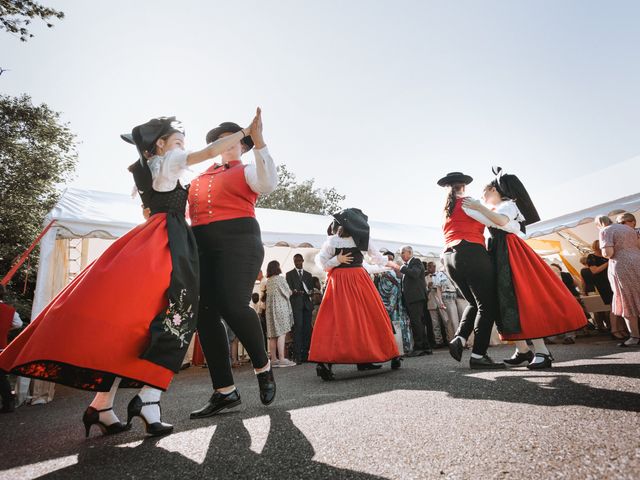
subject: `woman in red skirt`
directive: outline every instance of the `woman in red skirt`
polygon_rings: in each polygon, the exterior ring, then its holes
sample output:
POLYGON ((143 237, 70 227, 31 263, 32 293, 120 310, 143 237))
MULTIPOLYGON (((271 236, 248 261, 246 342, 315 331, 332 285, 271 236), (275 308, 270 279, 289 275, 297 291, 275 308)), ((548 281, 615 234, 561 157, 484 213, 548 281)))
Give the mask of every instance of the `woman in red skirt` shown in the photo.
POLYGON ((333 380, 332 364, 358 364, 358 370, 368 370, 381 368, 373 362, 384 362, 392 360, 392 369, 400 368, 400 360, 390 319, 378 292, 369 275, 363 266, 364 257, 363 252, 367 252, 374 264, 384 266, 390 263, 387 258, 382 256, 370 242, 368 219, 359 209, 349 208, 333 215, 334 221, 328 231, 328 237, 316 258, 316 263, 328 273, 326 291, 317 316, 310 345, 309 360, 317 363, 317 374, 324 380, 333 380))
POLYGON ((137 416, 143 419, 148 435, 170 434, 174 426, 161 422, 159 404, 162 391, 167 389, 174 374, 179 370, 196 324, 199 270, 196 242, 184 216, 188 192, 178 180, 188 166, 214 157, 245 137, 245 131, 218 140, 202 150, 189 153, 184 150, 184 134, 181 124, 172 117, 160 117, 134 128, 131 134, 121 137, 136 146, 141 158, 130 167, 144 206, 151 210, 148 220, 121 237, 58 294, 17 338, 0 355, 0 369, 7 372, 98 392, 83 417, 87 437, 92 425, 98 425, 104 435, 118 433, 129 428, 132 418, 137 416), (113 400, 118 387, 141 389, 128 405, 128 421, 123 425, 113 411, 113 400))
POLYGON ((498 301, 500 314, 497 324, 501 339, 516 342, 516 351, 512 357, 504 360, 505 364, 516 366, 528 361, 527 369, 539 369, 551 367, 553 359, 545 345, 543 338, 577 330, 587 325, 585 315, 579 303, 545 261, 531 249, 522 238, 526 225, 539 220, 539 216, 524 187, 515 175, 507 175, 498 167, 494 172, 497 177, 483 190, 483 200, 486 205, 469 198, 464 200, 463 207, 470 216, 488 226, 491 234, 489 251, 496 268, 498 301), (531 340, 536 354, 529 349, 526 340, 531 340))

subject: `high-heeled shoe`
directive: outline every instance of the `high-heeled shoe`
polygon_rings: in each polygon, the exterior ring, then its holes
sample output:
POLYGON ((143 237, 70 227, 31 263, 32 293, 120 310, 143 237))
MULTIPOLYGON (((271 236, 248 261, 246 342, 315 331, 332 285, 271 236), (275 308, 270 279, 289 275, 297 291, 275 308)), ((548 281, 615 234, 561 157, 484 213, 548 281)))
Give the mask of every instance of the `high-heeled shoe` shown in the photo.
POLYGON ((165 424, 161 422, 157 422, 149 423, 149 422, 142 412, 143 406, 156 405, 160 408, 160 401, 152 402, 143 402, 139 395, 136 395, 129 403, 127 409, 128 417, 127 422, 127 426, 130 426, 133 418, 137 417, 141 418, 145 425, 145 430, 148 435, 153 436, 159 436, 168 434, 172 432, 174 428, 173 425, 165 424))
POLYGON ((330 364, 318 363, 316 367, 316 372, 318 377, 319 376, 325 381, 331 381, 335 379, 330 364))
POLYGON ((119 421, 108 425, 100 421, 99 414, 102 412, 113 410, 113 408, 98 410, 92 407, 88 407, 84 413, 82 419, 82 421, 85 427, 86 438, 88 438, 90 434, 90 430, 93 425, 97 425, 100 429, 103 435, 113 435, 130 429, 130 425, 123 424, 119 421))

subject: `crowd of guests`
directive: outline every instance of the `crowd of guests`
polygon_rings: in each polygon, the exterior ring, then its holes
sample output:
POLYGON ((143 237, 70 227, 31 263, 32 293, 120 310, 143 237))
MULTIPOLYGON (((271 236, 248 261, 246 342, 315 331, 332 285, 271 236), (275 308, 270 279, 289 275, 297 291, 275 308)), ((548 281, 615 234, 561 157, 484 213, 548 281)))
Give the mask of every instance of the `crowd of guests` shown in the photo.
MULTIPOLYGON (((442 262, 424 261, 415 256, 412 247, 406 246, 401 250, 399 259, 391 250, 384 253, 388 260, 397 263, 397 268, 372 274, 374 281, 393 326, 399 351, 402 355, 412 357, 432 354, 433 349, 444 348, 454 337, 467 303, 445 272, 442 262)), ((632 214, 626 213, 618 216, 615 224, 607 217, 599 217, 597 224, 606 240, 602 245, 598 239, 591 245, 592 252, 579 259, 583 266, 579 280, 557 263, 551 263, 551 267, 584 310, 590 329, 609 334, 624 346, 638 343, 638 312, 633 305, 640 305, 640 260, 635 259, 640 251, 629 238, 625 244, 623 233, 631 231, 640 240, 640 230, 636 229, 636 219, 632 214), (589 313, 581 299, 582 295, 599 295, 605 305, 611 306, 611 311, 589 313), (620 254, 612 259, 613 253, 606 254, 605 248, 612 248, 620 254), (614 291, 618 292, 616 308, 613 308, 614 291)), ((307 361, 313 323, 322 299, 322 284, 320 279, 304 269, 304 257, 299 253, 294 256, 294 268, 283 274, 279 262, 274 260, 267 265, 266 278, 262 278, 251 302, 262 320, 273 367, 286 367, 307 361)), ((548 343, 574 344, 578 331, 546 339, 548 343)), ((491 343, 498 343, 499 339, 494 331, 491 343)))

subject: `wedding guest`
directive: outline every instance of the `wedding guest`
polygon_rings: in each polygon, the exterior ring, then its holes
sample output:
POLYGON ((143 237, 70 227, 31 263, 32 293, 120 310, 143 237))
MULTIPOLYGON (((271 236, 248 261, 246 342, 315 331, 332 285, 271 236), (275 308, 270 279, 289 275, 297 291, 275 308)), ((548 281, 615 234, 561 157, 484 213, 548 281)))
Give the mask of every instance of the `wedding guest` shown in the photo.
MULTIPOLYGON (((23 323, 16 309, 10 305, 4 303, 6 292, 5 286, 0 283, 0 352, 7 347, 9 330, 21 328, 23 323)), ((0 371, 0 396, 2 399, 2 406, 0 413, 12 413, 15 409, 15 397, 12 392, 10 384, 6 373, 0 371)))
MULTIPOLYGON (((401 297, 401 281, 396 272, 392 270, 377 274, 376 279, 376 286, 380 294, 383 303, 392 322, 396 331, 400 331, 402 338, 402 348, 405 353, 411 352, 412 348, 411 326, 406 309, 401 297)), ((388 251, 384 254, 390 262, 394 261, 395 257, 393 253, 388 251)))
POLYGON ((609 259, 609 269, 608 274, 613 291, 612 312, 616 315, 623 316, 631 336, 626 341, 619 344, 620 347, 640 346, 640 334, 638 321, 640 316, 640 241, 634 229, 626 225, 620 224, 613 224, 609 216, 599 216, 595 222, 597 227, 600 231, 599 237, 602 255, 609 259))
POLYGON ((447 339, 453 339, 458 328, 459 324, 460 316, 457 299, 458 295, 455 286, 444 270, 444 265, 442 261, 439 269, 434 276, 434 284, 439 288, 442 301, 442 303, 439 307, 439 313, 444 318, 445 322, 447 339))
POLYGON ((311 273, 303 269, 304 259, 302 255, 298 253, 293 258, 295 268, 286 273, 286 280, 292 292, 290 299, 294 317, 294 348, 296 360, 301 363, 307 360, 309 347, 311 336, 311 324, 313 308, 311 296, 314 287, 311 273))
POLYGON ((272 367, 287 367, 294 366, 297 364, 285 358, 285 339, 294 322, 290 299, 292 293, 285 278, 281 275, 282 273, 279 262, 274 260, 267 265, 266 302, 266 314, 267 336, 269 340, 269 349, 272 367))
POLYGON ((444 307, 440 285, 435 281, 436 267, 435 262, 427 262, 426 267, 427 299, 427 308, 429 312, 432 327, 434 344, 437 348, 448 345, 448 340, 452 340, 453 336, 447 338, 445 329, 446 321, 442 314, 443 307, 444 307))

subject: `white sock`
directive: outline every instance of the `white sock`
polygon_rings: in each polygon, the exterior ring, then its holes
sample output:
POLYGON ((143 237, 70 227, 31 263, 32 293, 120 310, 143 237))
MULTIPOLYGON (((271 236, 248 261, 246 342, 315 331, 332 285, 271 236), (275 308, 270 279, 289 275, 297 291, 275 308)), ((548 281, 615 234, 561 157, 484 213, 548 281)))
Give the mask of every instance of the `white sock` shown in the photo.
POLYGON ((547 355, 551 354, 547 348, 543 338, 539 338, 541 339, 536 339, 532 340, 532 342, 535 352, 547 355))
MULTIPOLYGON (((141 412, 149 424, 155 423, 159 422, 166 426, 169 425, 161 421, 161 416, 159 404, 143 406, 141 412)), ((139 391, 138 395, 144 403, 149 402, 159 402, 161 397, 162 391, 153 387, 145 386, 139 391)))
POLYGON ((254 371, 256 375, 270 370, 271 366, 271 362, 269 360, 266 365, 264 367, 256 369, 254 369, 254 371))
POLYGON ((536 355, 532 361, 531 360, 530 364, 536 364, 541 363, 545 360, 543 357, 536 355))
POLYGON ((526 353, 530 351, 529 346, 528 346, 526 341, 515 341, 515 344, 517 353, 525 354, 526 353))
POLYGON ((466 346, 467 340, 460 336, 455 336, 453 340, 451 341, 456 341, 454 340, 459 339, 461 342, 463 347, 466 346))
POLYGON ((476 353, 471 353, 471 358, 480 359, 484 358, 483 357, 483 355, 475 354, 476 353))
POLYGON ((217 391, 224 395, 227 395, 235 391, 236 389, 235 385, 231 385, 233 386, 224 387, 216 389, 216 391, 217 391))
MULTIPOLYGON (((101 392, 97 393, 90 405, 97 410, 103 410, 112 408, 115 396, 119 386, 121 379, 120 377, 116 377, 112 386, 108 392, 101 392)), ((120 421, 112 409, 104 412, 99 412, 99 421, 108 426, 120 421)))

